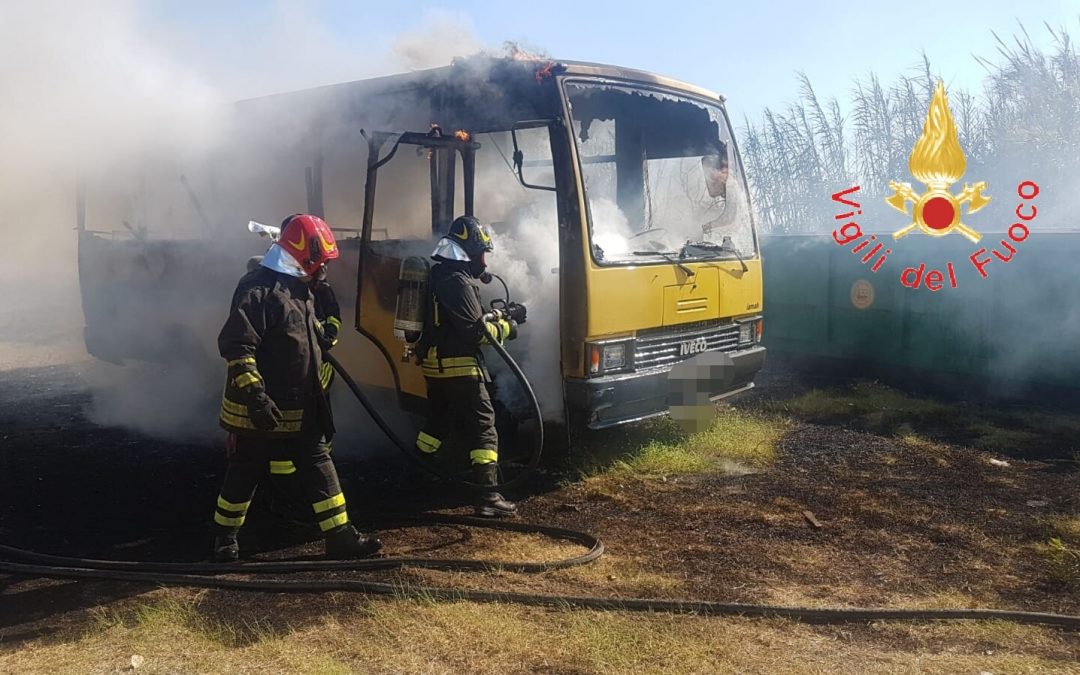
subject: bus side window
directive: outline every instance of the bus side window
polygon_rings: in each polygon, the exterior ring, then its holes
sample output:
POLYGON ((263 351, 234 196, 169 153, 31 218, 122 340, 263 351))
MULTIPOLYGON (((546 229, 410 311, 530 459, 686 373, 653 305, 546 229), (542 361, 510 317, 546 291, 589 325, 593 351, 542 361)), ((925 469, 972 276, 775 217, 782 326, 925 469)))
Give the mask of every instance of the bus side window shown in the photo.
POLYGON ((360 128, 355 125, 342 125, 324 130, 321 141, 323 165, 322 172, 322 184, 324 215, 327 222, 336 230, 342 231, 345 236, 357 236, 361 230, 363 218, 364 188, 367 168, 368 142, 360 133, 360 128))

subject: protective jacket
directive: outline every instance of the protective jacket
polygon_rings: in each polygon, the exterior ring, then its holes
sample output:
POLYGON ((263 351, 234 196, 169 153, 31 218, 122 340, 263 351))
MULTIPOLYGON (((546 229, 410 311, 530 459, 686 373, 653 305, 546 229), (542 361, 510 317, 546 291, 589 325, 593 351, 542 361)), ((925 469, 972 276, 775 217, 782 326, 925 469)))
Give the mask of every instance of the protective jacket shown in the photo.
POLYGON ((244 435, 277 438, 297 436, 304 432, 320 432, 328 441, 334 433, 333 419, 319 378, 323 363, 313 293, 307 284, 300 279, 260 266, 241 278, 232 300, 230 314, 218 337, 220 355, 228 362, 228 373, 220 414, 221 425, 229 431, 244 435), (272 431, 262 431, 255 428, 248 408, 264 392, 280 409, 283 419, 272 431))
POLYGON ((319 371, 319 379, 324 392, 328 392, 333 382, 335 373, 331 364, 325 360, 325 355, 332 347, 336 346, 341 327, 341 312, 340 305, 332 288, 327 281, 323 280, 314 284, 312 289, 315 303, 316 325, 320 337, 321 353, 324 359, 319 371))
POLYGON ((431 314, 427 322, 429 327, 417 351, 424 376, 436 378, 465 377, 488 380, 479 347, 493 340, 501 344, 506 340, 516 338, 516 323, 505 318, 492 323, 483 321, 484 312, 478 281, 468 272, 468 262, 440 262, 433 266, 430 275, 432 293, 431 314))

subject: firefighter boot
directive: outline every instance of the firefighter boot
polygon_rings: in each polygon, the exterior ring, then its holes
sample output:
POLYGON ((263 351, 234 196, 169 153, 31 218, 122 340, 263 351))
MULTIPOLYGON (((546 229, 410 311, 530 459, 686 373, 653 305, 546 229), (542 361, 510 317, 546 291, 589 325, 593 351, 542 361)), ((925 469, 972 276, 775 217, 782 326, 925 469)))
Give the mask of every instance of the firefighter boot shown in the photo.
POLYGON ((374 554, 382 548, 382 542, 377 538, 365 535, 357 531, 351 523, 346 526, 327 535, 325 539, 325 558, 334 560, 349 559, 366 557, 374 554))
MULTIPOLYGON (((516 504, 507 500, 499 493, 491 491, 483 491, 475 507, 474 514, 480 517, 495 518, 513 516, 517 510, 516 504)), ((473 464, 474 481, 483 486, 493 486, 498 484, 498 464, 493 462, 486 464, 473 464)))
POLYGON ((214 562, 224 563, 237 562, 239 555, 239 549, 237 539, 237 531, 231 529, 227 530, 223 529, 215 535, 212 558, 214 562))

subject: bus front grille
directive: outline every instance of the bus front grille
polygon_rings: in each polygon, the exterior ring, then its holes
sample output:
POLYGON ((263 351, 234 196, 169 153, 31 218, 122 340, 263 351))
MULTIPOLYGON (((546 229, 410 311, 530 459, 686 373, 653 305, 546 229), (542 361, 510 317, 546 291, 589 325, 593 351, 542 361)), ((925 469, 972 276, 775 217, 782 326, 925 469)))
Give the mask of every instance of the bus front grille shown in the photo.
POLYGON ((682 325, 676 328, 665 328, 644 330, 638 333, 635 343, 634 365, 636 369, 644 369, 654 367, 669 366, 703 352, 710 351, 731 351, 738 348, 738 326, 733 323, 721 323, 716 320, 682 325))

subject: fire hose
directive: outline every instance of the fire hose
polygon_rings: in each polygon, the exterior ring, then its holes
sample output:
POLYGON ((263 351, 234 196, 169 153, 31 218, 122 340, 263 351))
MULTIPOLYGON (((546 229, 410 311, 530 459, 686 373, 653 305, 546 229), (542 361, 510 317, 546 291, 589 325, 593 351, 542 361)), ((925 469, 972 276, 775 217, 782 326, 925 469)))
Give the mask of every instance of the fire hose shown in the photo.
MULTIPOLYGON (((0 553, 26 562, 0 561, 0 573, 74 579, 95 579, 248 591, 321 593, 330 592, 351 592, 398 597, 419 597, 450 601, 466 601, 599 610, 685 613, 708 616, 734 616, 784 618, 813 623, 841 623, 898 620, 916 621, 997 620, 1054 626, 1074 630, 1080 629, 1080 616, 1039 612, 987 609, 824 608, 704 601, 537 594, 415 586, 350 579, 292 581, 279 579, 236 579, 209 575, 219 573, 258 573, 330 570, 366 570, 395 568, 407 565, 451 569, 500 569, 523 571, 540 571, 584 564, 596 559, 603 551, 602 543, 592 538, 595 544, 586 556, 549 563, 488 563, 473 560, 383 559, 344 561, 299 561, 240 563, 228 565, 111 561, 43 555, 0 544, 0 553)), ((512 523, 486 522, 477 526, 509 530, 512 523)), ((560 529, 526 525, 527 531, 548 533, 560 529)))
MULTIPOLYGON (((530 383, 521 368, 501 344, 492 340, 491 345, 510 369, 529 401, 530 406, 537 422, 537 432, 533 439, 533 449, 524 470, 509 480, 488 488, 494 490, 503 490, 516 486, 529 477, 537 468, 540 462, 544 443, 544 436, 542 412, 537 398, 530 383)), ((326 353, 326 360, 331 364, 374 422, 400 452, 416 465, 425 471, 445 480, 454 480, 447 473, 440 471, 433 465, 423 459, 414 444, 408 443, 401 439, 378 413, 375 407, 343 366, 331 353, 326 353)), ((461 483, 474 487, 482 487, 477 484, 463 479, 458 479, 461 483)), ((389 355, 384 352, 384 356, 389 362, 389 355)))
MULTIPOLYGON (((407 567, 462 571, 501 571, 536 573, 592 563, 604 553, 603 543, 593 534, 554 526, 491 520, 443 514, 426 514, 384 521, 383 527, 464 526, 540 535, 578 544, 588 549, 583 555, 552 561, 530 561, 520 562, 412 557, 378 558, 339 561, 319 560, 262 561, 235 563, 186 563, 107 560, 48 555, 0 543, 0 573, 74 579, 95 579, 230 590, 305 593, 350 592, 397 597, 420 597, 448 601, 465 601, 613 611, 667 612, 714 616, 775 617, 814 623, 838 623, 895 620, 919 621, 996 620, 1053 626, 1080 631, 1080 616, 1019 610, 977 609, 828 608, 690 600, 557 595, 417 586, 353 579, 296 580, 223 577, 218 575, 294 573, 298 572, 391 570, 407 567)), ((328 359, 379 427, 401 451, 426 467, 391 429, 339 362, 330 355, 328 359)), ((540 426, 538 447, 542 449, 542 419, 537 399, 522 371, 500 345, 492 344, 514 372, 532 402, 540 426)), ((530 459, 529 470, 535 469, 540 456, 538 448, 530 459)), ((525 472, 499 487, 511 486, 529 474, 525 472)))

